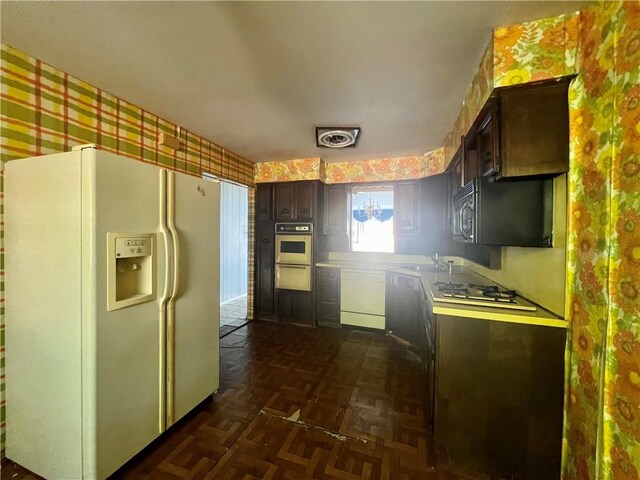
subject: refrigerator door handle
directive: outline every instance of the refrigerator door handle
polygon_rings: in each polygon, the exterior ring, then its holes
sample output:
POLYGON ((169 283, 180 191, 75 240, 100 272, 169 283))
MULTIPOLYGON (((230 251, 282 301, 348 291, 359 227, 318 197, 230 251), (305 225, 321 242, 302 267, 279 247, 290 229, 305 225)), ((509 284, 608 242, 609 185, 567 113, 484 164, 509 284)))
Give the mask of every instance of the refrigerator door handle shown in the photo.
POLYGON ((160 325, 160 363, 159 367, 160 371, 159 412, 159 428, 161 432, 167 430, 167 392, 166 390, 167 378, 167 306, 171 291, 171 269, 170 238, 171 234, 168 229, 167 222, 167 170, 161 169, 159 172, 159 186, 160 196, 159 200, 160 220, 160 232, 163 238, 165 257, 164 282, 164 289, 159 303, 160 325))
POLYGON ((168 429, 175 421, 175 301, 177 297, 179 284, 180 252, 179 236, 175 224, 175 176, 173 172, 167 171, 167 225, 172 239, 173 249, 172 261, 173 267, 173 273, 172 286, 167 305, 167 325, 166 360, 167 364, 166 399, 166 425, 168 429))

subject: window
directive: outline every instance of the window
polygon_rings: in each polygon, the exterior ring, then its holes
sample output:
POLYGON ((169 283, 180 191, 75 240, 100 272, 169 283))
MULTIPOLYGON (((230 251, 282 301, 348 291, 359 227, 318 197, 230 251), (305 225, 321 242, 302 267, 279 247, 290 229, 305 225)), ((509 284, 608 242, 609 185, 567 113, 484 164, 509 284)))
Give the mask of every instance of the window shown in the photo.
POLYGON ((354 187, 351 191, 351 203, 352 207, 351 224, 351 251, 379 252, 394 252, 393 217, 393 186, 376 185, 365 187, 354 187))

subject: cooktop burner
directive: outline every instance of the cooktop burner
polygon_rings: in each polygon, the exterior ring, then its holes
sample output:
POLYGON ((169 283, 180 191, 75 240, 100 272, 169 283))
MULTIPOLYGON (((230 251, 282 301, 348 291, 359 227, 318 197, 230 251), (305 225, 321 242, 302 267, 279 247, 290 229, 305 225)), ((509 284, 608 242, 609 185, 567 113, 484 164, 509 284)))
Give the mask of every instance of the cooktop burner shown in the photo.
POLYGON ((469 304, 491 306, 498 306, 504 308, 511 308, 535 311, 536 307, 522 304, 517 301, 517 291, 504 289, 496 285, 486 285, 470 283, 456 283, 436 281, 433 285, 438 289, 434 294, 434 300, 453 303, 469 304))

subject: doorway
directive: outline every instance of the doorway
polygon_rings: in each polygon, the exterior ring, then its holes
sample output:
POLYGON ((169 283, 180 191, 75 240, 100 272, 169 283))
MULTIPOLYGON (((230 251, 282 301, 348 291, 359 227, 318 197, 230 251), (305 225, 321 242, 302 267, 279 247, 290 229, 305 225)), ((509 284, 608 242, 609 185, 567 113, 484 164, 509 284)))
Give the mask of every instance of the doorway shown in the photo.
POLYGON ((247 187, 222 180, 220 192, 221 205, 220 228, 220 338, 247 323, 247 288, 248 256, 247 252, 248 238, 248 191, 247 187))

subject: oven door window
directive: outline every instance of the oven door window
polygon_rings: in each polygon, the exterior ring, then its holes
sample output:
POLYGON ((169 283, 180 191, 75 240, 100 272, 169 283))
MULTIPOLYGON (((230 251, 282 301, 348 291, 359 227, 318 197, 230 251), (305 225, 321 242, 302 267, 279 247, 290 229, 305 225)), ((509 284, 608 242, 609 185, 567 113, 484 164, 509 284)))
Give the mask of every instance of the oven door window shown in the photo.
POLYGON ((306 243, 303 241, 281 241, 280 244, 280 252, 282 253, 305 254, 306 243))

